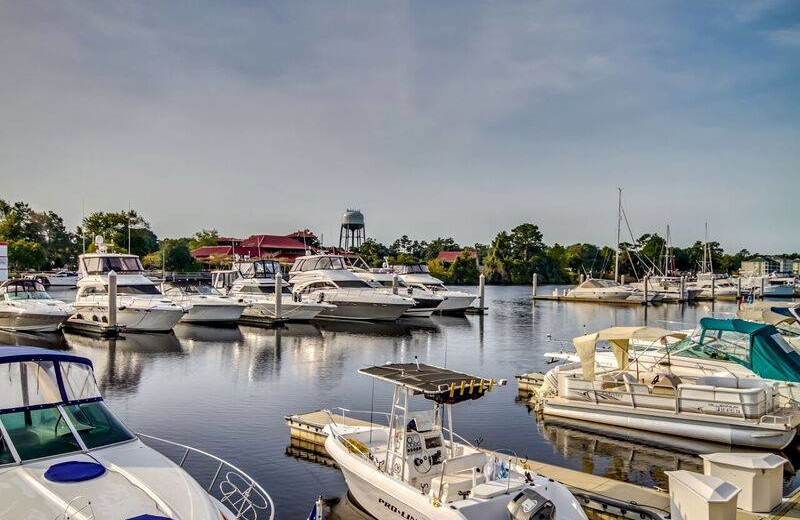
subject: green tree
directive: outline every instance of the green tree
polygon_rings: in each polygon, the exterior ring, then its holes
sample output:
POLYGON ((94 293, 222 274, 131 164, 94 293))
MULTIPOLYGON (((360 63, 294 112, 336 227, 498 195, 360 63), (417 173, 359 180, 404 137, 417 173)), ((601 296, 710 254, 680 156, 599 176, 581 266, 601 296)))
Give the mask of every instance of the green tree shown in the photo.
POLYGON ((8 255, 9 265, 12 270, 21 271, 28 269, 41 270, 47 266, 47 260, 44 248, 39 244, 35 242, 24 240, 16 240, 8 243, 8 255))
POLYGON ((188 246, 191 251, 200 248, 198 247, 217 245, 219 238, 219 232, 215 229, 203 229, 200 231, 196 232, 188 242, 188 246))
POLYGON ((392 256, 393 252, 387 247, 371 238, 368 238, 360 247, 352 249, 371 267, 380 267, 383 263, 385 258, 392 256))
POLYGON ((479 273, 476 260, 469 255, 469 250, 465 250, 463 254, 459 255, 453 263, 448 268, 448 283, 459 285, 474 285, 478 283, 479 273))
POLYGON ((90 243, 89 250, 95 250, 94 237, 98 235, 102 236, 110 251, 117 252, 128 252, 128 229, 130 225, 131 249, 130 253, 143 256, 158 250, 158 240, 156 236, 150 229, 150 224, 134 210, 127 212, 94 212, 83 220, 81 232, 86 233, 88 243, 90 243))
POLYGON ((527 261, 532 259, 536 255, 544 251, 545 245, 543 242, 543 236, 537 225, 529 223, 524 223, 512 229, 510 235, 512 248, 512 252, 514 259, 527 261))
POLYGON ((199 270, 200 267, 196 261, 191 255, 189 247, 190 239, 182 238, 175 239, 161 239, 159 250, 143 257, 142 261, 144 266, 149 269, 160 269, 163 267, 166 271, 175 272, 189 272, 199 270))
POLYGON ((438 237, 429 243, 422 242, 426 245, 422 249, 420 259, 426 261, 434 259, 443 251, 458 251, 462 249, 455 241, 454 239, 449 237, 447 238, 438 237))
POLYGON ((433 277, 441 279, 445 284, 451 283, 449 267, 445 263, 438 259, 434 259, 427 262, 428 269, 433 277))

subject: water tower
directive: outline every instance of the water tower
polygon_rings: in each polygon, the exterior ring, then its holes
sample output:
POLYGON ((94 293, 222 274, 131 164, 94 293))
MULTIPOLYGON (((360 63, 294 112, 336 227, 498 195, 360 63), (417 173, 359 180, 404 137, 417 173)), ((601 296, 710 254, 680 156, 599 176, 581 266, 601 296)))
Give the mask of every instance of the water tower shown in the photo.
POLYGON ((366 240, 364 214, 359 210, 348 209, 342 214, 341 223, 339 245, 340 249, 348 250, 351 248, 358 247, 366 240))

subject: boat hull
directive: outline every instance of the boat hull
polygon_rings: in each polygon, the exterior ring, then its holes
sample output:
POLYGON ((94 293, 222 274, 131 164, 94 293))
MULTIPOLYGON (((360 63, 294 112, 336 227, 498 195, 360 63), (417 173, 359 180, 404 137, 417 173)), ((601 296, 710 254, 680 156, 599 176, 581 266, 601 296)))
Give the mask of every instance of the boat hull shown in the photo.
MULTIPOLYGON (((117 310, 117 325, 127 332, 168 332, 180 321, 184 314, 183 308, 177 307, 170 309, 151 309, 126 307, 117 310)), ((75 304, 76 314, 74 318, 87 322, 101 324, 108 323, 108 308, 104 306, 83 306, 75 304)))
POLYGON ((599 406, 594 403, 579 404, 562 399, 550 399, 545 402, 543 411, 545 416, 552 416, 622 427, 635 430, 639 430, 684 437, 701 439, 708 442, 775 450, 784 449, 795 437, 797 432, 796 428, 780 429, 769 429, 745 423, 706 421, 687 413, 661 413, 654 411, 638 411, 630 408, 617 410, 609 406, 599 406))
POLYGON ((45 332, 53 332, 58 330, 68 317, 67 314, 32 313, 28 312, 23 313, 19 312, 0 311, 0 329, 12 331, 45 332))
MULTIPOLYGON (((288 298, 282 302, 281 320, 295 322, 304 322, 312 320, 323 311, 332 306, 295 302, 288 298)), ((273 302, 251 302, 249 306, 245 308, 239 321, 250 323, 267 323, 276 321, 274 300, 273 302)))
POLYGON ((366 302, 332 300, 328 301, 336 306, 335 307, 326 309, 317 316, 318 319, 350 320, 363 321, 394 321, 398 319, 411 308, 411 305, 389 304, 366 302))
POLYGON ((476 299, 476 296, 464 294, 465 295, 452 295, 439 293, 444 299, 436 309, 436 312, 442 314, 464 314, 476 299))

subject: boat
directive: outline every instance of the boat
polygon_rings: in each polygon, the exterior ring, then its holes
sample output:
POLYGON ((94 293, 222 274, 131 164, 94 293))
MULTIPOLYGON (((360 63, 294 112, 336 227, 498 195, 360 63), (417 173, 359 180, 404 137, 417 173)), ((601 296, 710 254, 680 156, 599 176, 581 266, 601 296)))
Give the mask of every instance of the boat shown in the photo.
POLYGON ((95 324, 100 325, 108 323, 108 278, 109 272, 114 271, 117 275, 117 304, 116 321, 118 326, 127 332, 159 332, 170 331, 184 315, 184 309, 161 293, 156 285, 144 275, 144 270, 138 256, 129 254, 115 254, 99 251, 101 252, 79 255, 79 271, 80 277, 74 305, 75 313, 68 321, 76 326, 84 324, 95 324))
POLYGON ((705 317, 705 331, 694 353, 704 362, 716 359, 731 361, 765 377, 740 377, 724 369, 710 375, 696 371, 690 361, 680 365, 672 362, 688 359, 689 355, 676 356, 672 347, 659 359, 646 365, 638 354, 631 363, 629 349, 632 340, 667 344, 667 337, 683 339, 681 333, 648 327, 615 327, 573 339, 579 361, 554 368, 546 374, 538 398, 544 415, 591 422, 734 445, 765 449, 783 449, 795 438, 800 420, 800 408, 789 381, 797 381, 800 374, 800 356, 790 348, 787 352, 771 333, 779 336, 773 326, 747 323, 740 320, 715 320, 705 317), (606 340, 617 363, 614 367, 598 365, 596 361, 597 343, 606 340), (747 354, 751 366, 745 366, 744 351, 737 343, 728 341, 728 336, 740 333, 757 340, 747 354))
POLYGON ((71 289, 76 287, 78 278, 78 272, 64 269, 49 273, 39 273, 26 276, 26 278, 36 279, 41 282, 46 288, 61 289, 71 289))
POLYGON ((441 279, 431 276, 427 264, 412 264, 410 265, 396 265, 391 268, 407 286, 442 297, 444 299, 434 312, 445 314, 464 314, 471 306, 478 296, 463 291, 453 290, 446 287, 441 279))
MULTIPOLYGON (((684 301, 695 301, 702 291, 702 289, 690 286, 684 280, 683 284, 680 277, 656 276, 650 276, 645 279, 648 281, 648 294, 654 294, 658 296, 661 301, 675 302, 684 301)), ((630 284, 632 288, 641 293, 645 292, 644 291, 645 280, 641 280, 630 284)))
POLYGON ((13 279, 4 281, 0 286, 0 329, 15 331, 44 332, 52 332, 58 330, 72 313, 74 308, 64 302, 51 298, 41 283, 32 279, 13 279))
POLYGON ((775 273, 766 276, 742 277, 742 289, 757 297, 776 298, 791 298, 794 296, 796 281, 793 276, 782 276, 775 273))
POLYGON ((223 294, 211 286, 196 280, 175 280, 162 282, 161 289, 162 293, 183 308, 184 314, 179 321, 187 323, 235 323, 241 316, 246 306, 243 301, 223 294))
POLYGON ((227 520, 250 519, 272 520, 275 507, 269 494, 246 473, 216 456, 175 442, 132 432, 106 407, 97 385, 91 360, 70 353, 33 347, 0 346, 0 486, 4 498, 2 512, 3 518, 35 518, 89 520, 96 518, 227 520), (201 484, 184 466, 188 460, 215 472, 209 483, 210 472, 200 473, 205 481, 201 484), (177 464, 150 445, 168 446, 184 457, 177 464))
MULTIPOLYGON (((287 281, 281 280, 280 288, 281 300, 280 316, 276 316, 276 295, 277 283, 276 274, 281 273, 281 266, 276 260, 258 260, 237 262, 233 264, 235 275, 232 279, 228 294, 240 300, 246 305, 240 321, 252 323, 271 323, 277 320, 303 322, 314 319, 323 311, 336 309, 334 305, 328 302, 304 300, 295 297, 287 281)), ((215 274, 215 285, 220 285, 218 280, 226 278, 226 274, 215 274)))
POLYGON ((316 254, 297 258, 290 269, 289 280, 295 294, 303 301, 327 302, 336 306, 322 311, 317 317, 321 319, 384 321, 394 321, 398 319, 415 304, 414 299, 379 291, 349 270, 344 257, 340 255, 316 254))
MULTIPOLYGON (((633 300, 644 301, 644 292, 638 291, 632 287, 627 285, 622 285, 612 280, 593 278, 589 278, 565 293, 567 298, 585 299, 594 300, 633 300)), ((652 302, 659 299, 657 292, 648 293, 647 301, 652 302)))
POLYGON ((348 265, 354 274, 381 292, 394 294, 398 294, 412 298, 416 304, 404 313, 404 317, 430 317, 433 313, 442 303, 445 298, 429 291, 409 286, 391 270, 387 268, 371 268, 359 257, 354 258, 348 258, 348 265))
POLYGON ((439 367, 416 363, 394 363, 361 369, 360 373, 395 385, 388 425, 355 426, 337 423, 333 414, 331 423, 325 427, 325 450, 342 471, 351 496, 361 508, 378 520, 412 519, 417 520, 517 520, 537 518, 557 518, 561 520, 583 520, 587 517, 578 502, 564 485, 535 473, 513 457, 488 452, 474 447, 452 432, 452 405, 484 397, 498 382, 439 367), (410 411, 411 396, 419 396, 433 403, 432 409, 410 411), (448 427, 442 426, 446 415, 448 427))
POLYGON ((737 285, 732 282, 730 278, 724 277, 718 277, 717 275, 706 273, 701 273, 697 275, 697 280, 688 284, 689 288, 699 290, 696 300, 709 300, 713 298, 722 299, 736 299, 739 295, 739 290, 737 285))

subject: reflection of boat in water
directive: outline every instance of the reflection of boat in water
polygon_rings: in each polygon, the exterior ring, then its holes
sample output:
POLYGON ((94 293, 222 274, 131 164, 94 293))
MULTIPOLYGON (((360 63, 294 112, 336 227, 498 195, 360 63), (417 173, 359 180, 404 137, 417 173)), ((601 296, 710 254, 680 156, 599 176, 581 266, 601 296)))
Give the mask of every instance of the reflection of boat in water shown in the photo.
POLYGON ((41 333, 9 332, 0 329, 0 344, 6 345, 23 346, 33 346, 46 348, 56 350, 67 350, 68 346, 61 332, 41 333))
POLYGON ((214 342, 227 342, 236 343, 243 341, 243 335, 237 325, 222 326, 218 324, 213 326, 209 325, 180 323, 174 327, 173 331, 178 340, 185 341, 214 342))
POLYGON ((135 353, 157 354, 164 353, 184 353, 177 336, 171 333, 144 333, 124 335, 118 338, 105 339, 95 335, 72 332, 65 332, 64 336, 69 347, 77 351, 85 349, 99 349, 119 352, 120 351, 135 353))
POLYGON ((321 321, 316 324, 322 331, 329 332, 346 333, 387 336, 406 336, 416 331, 437 333, 441 330, 440 326, 431 319, 425 318, 406 318, 393 322, 353 322, 321 321))

